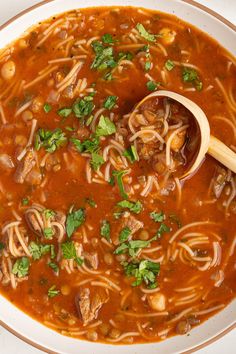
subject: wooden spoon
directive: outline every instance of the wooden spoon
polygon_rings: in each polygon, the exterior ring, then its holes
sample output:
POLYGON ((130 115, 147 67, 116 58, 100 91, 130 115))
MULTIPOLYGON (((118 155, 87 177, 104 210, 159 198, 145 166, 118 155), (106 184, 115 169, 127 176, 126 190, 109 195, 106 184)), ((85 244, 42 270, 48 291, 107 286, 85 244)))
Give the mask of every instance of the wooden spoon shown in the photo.
POLYGON ((137 109, 147 100, 153 97, 167 97, 172 99, 178 102, 188 109, 192 114, 195 118, 199 128, 200 134, 200 144, 198 153, 197 153, 194 161, 189 168, 184 174, 181 178, 182 179, 189 177, 197 171, 201 164, 204 158, 206 153, 207 153, 213 157, 235 173, 236 173, 236 153, 234 152, 222 142, 210 134, 210 128, 209 123, 205 114, 199 106, 195 103, 189 99, 181 95, 174 92, 161 90, 152 93, 148 95, 141 101, 138 104, 135 108, 135 111, 131 113, 133 115, 137 109))

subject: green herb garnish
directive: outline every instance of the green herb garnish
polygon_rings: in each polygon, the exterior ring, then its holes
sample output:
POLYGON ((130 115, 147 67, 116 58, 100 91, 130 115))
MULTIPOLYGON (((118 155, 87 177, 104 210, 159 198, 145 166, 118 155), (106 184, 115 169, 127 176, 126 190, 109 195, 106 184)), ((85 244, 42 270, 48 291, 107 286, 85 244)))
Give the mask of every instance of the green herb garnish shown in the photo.
POLYGON ((25 206, 29 204, 29 199, 27 198, 23 198, 21 202, 22 205, 25 206))
POLYGON ((54 233, 52 228, 51 227, 47 227, 46 229, 45 227, 43 231, 45 238, 49 240, 53 238, 54 233))
POLYGON ((99 119, 99 122, 96 129, 96 136, 106 136, 114 134, 116 132, 116 128, 114 123, 107 117, 104 117, 102 114, 99 119))
POLYGON ((136 149, 134 145, 131 145, 129 148, 124 151, 123 155, 128 158, 131 163, 135 163, 134 162, 139 160, 139 157, 136 149))
POLYGON ((108 44, 112 44, 116 41, 112 38, 114 37, 110 34, 108 32, 106 35, 105 33, 102 37, 102 39, 103 43, 108 44))
POLYGON ((164 223, 162 223, 159 228, 156 234, 157 237, 160 238, 162 237, 163 233, 170 232, 170 228, 164 223))
POLYGON ((155 263, 151 261, 147 260, 140 260, 140 261, 124 262, 123 265, 125 272, 126 276, 131 277, 135 277, 135 281, 130 285, 134 286, 138 286, 142 284, 143 281, 146 284, 148 288, 153 289, 157 287, 157 282, 156 278, 159 274, 160 270, 160 263, 155 263))
POLYGON ((80 257, 77 256, 75 247, 73 241, 68 241, 66 242, 61 244, 61 247, 64 260, 65 259, 71 259, 75 260, 75 261, 78 265, 82 265, 83 261, 80 257))
POLYGON ((52 270, 53 268, 53 271, 57 273, 59 270, 59 268, 57 264, 53 262, 49 262, 48 265, 52 270))
POLYGON ((113 171, 112 174, 116 180, 117 182, 117 184, 119 188, 120 193, 123 199, 124 198, 128 198, 128 196, 126 192, 125 191, 123 183, 123 179, 121 178, 128 172, 125 170, 123 171, 113 171))
POLYGON ((131 229, 128 227, 124 227, 121 231, 119 235, 119 240, 121 243, 127 241, 129 236, 131 235, 131 229))
POLYGON ((64 133, 61 129, 58 128, 53 131, 43 129, 39 129, 36 134, 35 139, 35 149, 38 151, 42 147, 44 147, 47 152, 51 153, 55 152, 58 148, 62 146, 66 143, 67 139, 64 133))
POLYGON ((165 68, 169 71, 171 71, 175 66, 176 65, 172 62, 174 61, 168 60, 165 62, 165 68))
POLYGON ((198 91, 201 91, 203 86, 203 83, 201 82, 199 77, 197 71, 191 68, 184 67, 182 73, 182 78, 183 82, 187 82, 192 83, 193 87, 194 85, 198 91))
POLYGON ((52 109, 52 107, 49 103, 45 103, 43 107, 45 113, 49 113, 52 109))
POLYGON ((66 107, 62 108, 57 111, 57 113, 60 117, 67 118, 72 112, 72 108, 66 107))
POLYGON ((134 214, 138 214, 140 213, 142 209, 142 205, 140 201, 133 202, 125 200, 118 202, 117 205, 118 206, 122 208, 125 208, 131 210, 129 211, 136 213, 134 214))
POLYGON ((117 100, 117 96, 111 95, 112 96, 108 96, 105 100, 103 104, 103 107, 110 110, 115 106, 117 100))
POLYGON ((178 228, 181 228, 182 226, 182 224, 180 220, 176 214, 170 214, 169 217, 170 221, 173 223, 177 224, 178 228))
POLYGON ((148 247, 152 241, 157 240, 157 236, 155 236, 149 240, 145 241, 141 240, 132 240, 124 243, 124 242, 119 246, 118 246, 114 252, 114 254, 122 254, 128 252, 129 256, 134 257, 138 254, 137 253, 140 249, 148 247))
POLYGON ((150 215, 151 219, 152 219, 156 222, 162 222, 165 218, 165 216, 163 212, 162 211, 158 213, 154 211, 155 212, 151 212, 150 215))
POLYGON ((29 250, 31 254, 33 259, 36 260, 40 259, 42 256, 50 252, 51 250, 51 246, 53 245, 49 245, 37 244, 37 243, 32 241, 29 246, 29 250))
POLYGON ((160 84, 155 82, 156 81, 148 81, 146 85, 148 90, 151 91, 155 91, 160 84))
POLYGON ((12 273, 20 278, 24 277, 28 275, 30 263, 29 258, 25 257, 23 257, 18 259, 17 259, 13 266, 12 271, 12 273))
POLYGON ((73 210, 73 207, 72 207, 67 215, 66 224, 66 228, 67 236, 70 237, 71 237, 73 233, 80 225, 84 223, 85 219, 85 212, 83 208, 81 208, 77 210, 73 210))
POLYGON ((141 37, 147 40, 148 41, 153 42, 157 41, 156 40, 157 35, 156 35, 149 33, 141 23, 138 23, 136 26, 136 28, 138 31, 141 37))
POLYGON ((100 232, 101 236, 105 238, 108 241, 110 241, 110 224, 107 220, 103 220, 101 225, 100 232))
POLYGON ((82 118, 86 116, 90 116, 91 114, 91 113, 95 107, 94 103, 93 102, 93 97, 91 96, 86 96, 82 98, 77 100, 76 100, 72 107, 73 112, 77 118, 82 118))
POLYGON ((55 285, 53 285, 53 286, 49 288, 48 293, 48 297, 51 298, 52 298, 58 295, 60 292, 61 291, 57 290, 55 285))
POLYGON ((105 162, 102 155, 98 153, 95 152, 91 154, 91 159, 90 163, 92 167, 95 171, 99 169, 105 162))

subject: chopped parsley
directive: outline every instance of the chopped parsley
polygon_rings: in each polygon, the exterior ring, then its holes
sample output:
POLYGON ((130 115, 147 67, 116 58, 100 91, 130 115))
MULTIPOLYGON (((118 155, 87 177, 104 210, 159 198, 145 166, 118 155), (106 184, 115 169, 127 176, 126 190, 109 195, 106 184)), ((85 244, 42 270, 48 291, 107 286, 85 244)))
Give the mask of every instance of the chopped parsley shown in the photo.
POLYGON ((95 171, 99 169, 105 162, 102 155, 96 152, 95 152, 91 154, 91 159, 90 163, 92 167, 95 171))
POLYGON ((37 243, 32 241, 29 246, 29 250, 31 254, 33 259, 36 260, 40 259, 42 256, 50 252, 51 250, 52 245, 45 244, 47 245, 39 244, 37 243))
POLYGON ((0 250, 3 250, 5 247, 4 243, 0 242, 0 250))
POLYGON ((138 30, 140 36, 148 41, 153 42, 155 42, 157 36, 148 32, 145 28, 141 23, 139 23, 136 25, 136 29, 138 30))
POLYGON ((151 68, 151 62, 150 61, 146 61, 144 65, 144 67, 145 71, 149 71, 151 68))
POLYGON ((123 155, 128 158, 131 163, 135 163, 134 162, 139 160, 139 157, 136 149, 134 145, 131 145, 129 148, 124 151, 123 155))
POLYGON ((37 131, 35 138, 35 147, 36 151, 40 150, 41 147, 44 147, 47 152, 51 153, 55 152, 58 148, 62 146, 66 143, 67 139, 64 133, 60 128, 58 128, 52 131, 43 129, 42 128, 37 131))
POLYGON ((121 243, 127 241, 129 236, 131 235, 131 229, 128 227, 124 227, 121 231, 119 235, 119 240, 121 243))
POLYGON ((169 61, 168 59, 165 63, 165 68, 169 71, 171 71, 175 66, 174 62, 169 59, 169 61))
POLYGON ((117 100, 117 96, 111 95, 112 96, 108 96, 105 100, 103 104, 103 107, 110 110, 115 106, 117 100))
POLYGON ((136 213, 134 214, 138 214, 140 213, 142 209, 142 205, 140 201, 133 202, 125 200, 123 200, 119 202, 118 201, 117 206, 118 206, 122 208, 125 208, 131 210, 129 211, 136 213))
POLYGON ((72 112, 72 108, 66 107, 62 108, 57 111, 57 113, 60 117, 67 118, 72 112))
POLYGON ((102 39, 103 43, 108 44, 112 44, 116 41, 112 38, 114 37, 110 34, 108 32, 106 35, 105 33, 102 37, 102 39))
POLYGON ((155 212, 151 212, 150 215, 151 219, 152 219, 156 222, 162 222, 165 218, 165 216, 163 212, 162 211, 158 213, 154 211, 155 212))
POLYGON ((101 42, 97 41, 93 41, 91 45, 95 53, 95 57, 91 65, 91 69, 96 69, 100 71, 110 68, 114 68, 117 64, 114 58, 113 48, 111 47, 105 47, 101 42))
POLYGON ((157 238, 161 238, 163 234, 163 233, 170 232, 170 228, 164 223, 162 223, 159 228, 156 234, 157 238))
POLYGON ((55 285, 53 285, 53 286, 49 288, 48 293, 48 297, 51 298, 52 298, 58 295, 60 292, 61 291, 57 290, 55 285))
POLYGON ((91 96, 86 96, 82 98, 77 100, 76 100, 72 107, 73 112, 77 118, 82 118, 86 116, 90 116, 91 114, 91 113, 95 107, 94 103, 93 102, 93 97, 91 96))
POLYGON ((128 253, 130 257, 135 257, 140 249, 148 247, 152 241, 157 240, 157 236, 155 236, 149 240, 146 241, 142 240, 133 240, 126 242, 121 243, 120 246, 118 246, 114 252, 114 254, 118 254, 128 253))
POLYGON ((76 148, 80 153, 85 152, 94 153, 92 152, 97 152, 99 149, 99 138, 97 137, 93 138, 91 140, 87 139, 82 142, 78 139, 76 138, 71 138, 70 140, 74 145, 76 148))
POLYGON ((126 192, 125 191, 123 183, 123 179, 121 178, 128 172, 125 170, 121 171, 113 171, 112 174, 115 179, 116 179, 119 190, 122 197, 123 198, 128 198, 128 196, 126 192))
POLYGON ((54 272, 58 273, 59 269, 59 268, 57 264, 53 262, 49 262, 48 265, 51 269, 53 269, 54 272))
POLYGON ((96 129, 96 136, 108 136, 113 134, 116 132, 116 128, 114 123, 107 117, 105 117, 102 115, 101 114, 99 121, 99 122, 96 129))
POLYGON ((81 208, 77 210, 73 210, 73 207, 72 207, 69 212, 66 219, 66 232, 68 237, 71 237, 74 232, 80 225, 84 223, 85 219, 85 212, 83 208, 81 208))
POLYGON ((53 210, 49 209, 44 209, 43 212, 44 215, 47 220, 50 219, 50 218, 55 216, 56 214, 53 210))
POLYGON ((201 91, 203 86, 203 83, 201 82, 199 77, 197 71, 191 68, 184 67, 182 73, 182 78, 183 82, 193 83, 191 84, 199 91, 201 91))
POLYGON ((28 275, 30 263, 29 258, 25 257, 23 257, 18 259, 17 259, 13 266, 12 271, 12 273, 20 278, 24 277, 28 275))
POLYGON ((105 238, 108 241, 110 241, 110 224, 107 220, 103 220, 101 225, 100 232, 101 236, 105 238))
POLYGON ((142 284, 143 281, 149 289, 153 289, 157 287, 158 285, 156 278, 159 275, 160 271, 160 263, 155 263, 151 261, 147 260, 140 260, 140 261, 124 262, 123 265, 126 276, 135 278, 135 281, 130 285, 134 286, 138 286, 142 284))
POLYGON ((96 202, 92 199, 90 198, 86 198, 86 202, 92 207, 93 207, 93 208, 97 206, 96 202))
POLYGON ((52 109, 52 107, 49 103, 45 103, 43 107, 45 113, 49 113, 52 109))
POLYGON ((29 204, 29 199, 27 198, 23 198, 21 202, 22 205, 25 206, 29 204))
POLYGON ((51 240, 53 237, 54 233, 52 228, 50 227, 46 227, 48 228, 44 228, 43 232, 46 239, 51 240))
POLYGON ((84 262, 83 261, 80 257, 78 257, 76 253, 76 249, 74 244, 73 241, 68 241, 63 243, 62 242, 61 247, 64 260, 65 259, 72 259, 79 265, 80 265, 84 262))
POLYGON ((155 82, 156 81, 148 81, 146 85, 148 90, 151 91, 155 91, 160 84, 155 82))

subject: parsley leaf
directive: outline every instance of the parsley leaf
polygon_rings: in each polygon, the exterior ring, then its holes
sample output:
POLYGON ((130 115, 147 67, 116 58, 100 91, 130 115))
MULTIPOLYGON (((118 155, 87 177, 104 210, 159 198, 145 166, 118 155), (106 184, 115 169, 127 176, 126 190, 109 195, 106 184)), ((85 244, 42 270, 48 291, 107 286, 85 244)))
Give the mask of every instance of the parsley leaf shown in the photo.
POLYGON ((158 213, 154 211, 155 212, 151 212, 150 215, 151 219, 152 219, 156 222, 162 222, 165 218, 164 213, 162 211, 158 213))
POLYGON ((122 178, 127 172, 126 170, 122 171, 113 171, 112 174, 116 179, 118 187, 119 187, 120 195, 121 193, 122 198, 128 198, 128 196, 126 192, 125 191, 122 178))
POLYGON ((50 252, 51 248, 51 245, 49 245, 37 244, 37 243, 32 241, 29 246, 29 250, 31 254, 33 259, 36 260, 40 259, 42 256, 50 252))
POLYGON ((102 37, 103 44, 104 43, 109 44, 113 44, 115 42, 111 34, 107 33, 108 34, 104 34, 102 37))
POLYGON ((101 166, 101 165, 105 163, 104 158, 103 160, 103 156, 96 152, 93 152, 91 155, 91 159, 90 163, 93 168, 95 171, 99 169, 101 166))
POLYGON ((155 82, 156 81, 148 81, 146 85, 149 91, 155 91, 160 84, 155 82))
POLYGON ((22 205, 25 206, 29 204, 29 199, 27 198, 23 198, 21 202, 22 205))
POLYGON ((101 114, 99 121, 99 122, 96 129, 96 136, 106 136, 114 134, 116 132, 116 128, 114 123, 107 117, 105 117, 102 115, 101 114))
POLYGON ((134 162, 139 160, 139 157, 136 149, 134 145, 131 145, 129 148, 124 151, 123 155, 128 158, 131 163, 135 163, 134 162))
POLYGON ((53 210, 49 209, 44 209, 43 212, 44 215, 47 220, 50 219, 50 218, 55 216, 56 214, 53 210))
POLYGON ((191 83, 195 86, 198 91, 201 91, 203 86, 202 82, 201 82, 199 77, 197 71, 191 68, 184 67, 182 73, 182 78, 183 82, 187 82, 191 83))
POLYGON ((138 214, 140 213, 142 209, 142 205, 140 201, 133 202, 125 200, 118 202, 117 205, 118 206, 122 208, 126 208, 130 210, 130 211, 136 213, 134 214, 138 214))
POLYGON ((5 247, 4 243, 0 242, 0 251, 4 249, 5 247))
POLYGON ((136 26, 136 28, 138 31, 141 37, 147 40, 147 41, 154 42, 156 41, 156 35, 152 34, 149 33, 144 27, 141 23, 138 23, 136 26))
POLYGON ((114 252, 114 254, 121 254, 126 253, 127 250, 128 252, 131 257, 135 257, 137 253, 140 249, 145 248, 149 246, 151 242, 157 239, 157 236, 155 236, 149 240, 146 241, 142 240, 132 240, 125 243, 123 243, 119 246, 118 246, 114 252))
POLYGON ((162 237, 163 233, 168 232, 170 232, 170 228, 164 223, 162 223, 159 228, 156 234, 157 237, 160 238, 162 237))
POLYGON ((119 235, 119 240, 121 243, 127 241, 127 240, 131 233, 131 229, 128 227, 124 227, 121 231, 119 235))
POLYGON ((93 102, 93 97, 91 96, 86 96, 82 98, 77 100, 76 100, 72 107, 73 112, 77 118, 82 118, 86 116, 90 116, 91 114, 91 113, 95 107, 94 103, 93 102))
POLYGON ((45 113, 49 113, 51 111, 52 107, 49 103, 45 103, 43 107, 45 113))
POLYGON ((48 297, 51 298, 52 298, 58 295, 60 292, 59 290, 56 290, 56 286, 54 284, 53 286, 49 288, 48 293, 48 297))
POLYGON ((117 64, 114 58, 113 48, 111 47, 104 47, 102 43, 98 41, 94 41, 91 45, 95 53, 95 57, 92 63, 91 67, 92 69, 96 69, 100 71, 109 68, 114 68, 117 64))
POLYGON ((48 228, 44 228, 43 232, 46 239, 47 239, 51 240, 53 237, 54 233, 52 228, 50 227, 46 227, 48 228))
POLYGON ((67 140, 67 139, 64 133, 61 129, 58 128, 53 131, 43 129, 39 129, 36 134, 35 139, 35 149, 38 151, 42 147, 44 147, 47 152, 52 153, 56 151, 56 149, 64 145, 67 140))
POLYGON ((30 264, 29 259, 30 258, 24 257, 17 259, 13 266, 12 271, 13 274, 18 276, 20 278, 24 277, 28 275, 29 268, 30 264))
POLYGON ((170 59, 166 61, 165 64, 165 68, 169 71, 171 71, 175 66, 176 65, 172 62, 174 61, 171 61, 170 59))
POLYGON ((57 113, 60 117, 67 118, 72 112, 72 108, 66 107, 62 108, 57 111, 57 113))
POLYGON ((105 100, 103 104, 103 107, 110 110, 115 106, 117 100, 117 96, 111 95, 112 96, 108 96, 105 100))
POLYGON ((75 260, 75 262, 79 265, 81 265, 83 262, 83 260, 77 256, 75 247, 73 241, 68 241, 63 243, 62 242, 61 247, 64 260, 65 259, 71 259, 75 260))
POLYGON ((100 232, 101 236, 105 238, 108 241, 110 241, 110 224, 107 220, 103 220, 101 225, 100 232))
POLYGON ((66 219, 66 228, 67 236, 70 238, 73 233, 85 220, 85 212, 83 208, 78 209, 73 211, 73 207, 69 212, 66 219))
POLYGON ((97 152, 99 149, 99 138, 97 137, 93 138, 91 140, 87 139, 82 142, 78 139, 74 138, 71 138, 70 141, 74 144, 76 148, 80 153, 85 152, 94 153, 92 152, 97 152))
POLYGON ((135 277, 135 281, 130 285, 134 286, 138 286, 142 284, 143 281, 146 284, 148 288, 153 289, 157 287, 157 283, 156 278, 159 274, 160 272, 160 263, 155 263, 151 261, 147 260, 140 260, 139 262, 137 261, 133 261, 129 263, 124 261, 123 265, 125 272, 126 276, 131 277, 135 277))
POLYGON ((151 68, 151 63, 152 62, 149 61, 145 62, 145 63, 144 67, 145 71, 149 71, 151 68))
POLYGON ((57 273, 59 270, 59 268, 57 264, 53 262, 49 262, 48 265, 52 270, 53 268, 53 271, 57 273))

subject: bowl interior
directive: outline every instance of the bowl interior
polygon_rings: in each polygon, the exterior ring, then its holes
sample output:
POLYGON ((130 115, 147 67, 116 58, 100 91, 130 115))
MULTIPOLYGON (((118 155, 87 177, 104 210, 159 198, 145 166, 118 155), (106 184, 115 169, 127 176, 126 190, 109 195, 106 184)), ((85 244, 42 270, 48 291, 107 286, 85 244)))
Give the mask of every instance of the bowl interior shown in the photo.
MULTIPOLYGON (((221 312, 198 327, 194 328, 189 335, 173 337, 163 342, 139 345, 125 346, 119 346, 107 345, 82 341, 60 335, 37 322, 13 306, 4 298, 0 295, 0 323, 12 330, 19 335, 27 339, 31 342, 42 348, 47 348, 52 352, 70 354, 77 354, 81 348, 84 354, 92 354, 100 350, 105 354, 112 352, 114 354, 119 354, 121 350, 125 354, 140 354, 144 351, 153 354, 157 352, 161 353, 170 354, 188 351, 217 336, 221 333, 230 329, 235 324, 236 302, 235 300, 221 312)), ((205 12, 202 8, 194 6, 191 1, 169 0, 86 0, 86 2, 79 2, 76 0, 55 0, 53 1, 47 1, 42 5, 38 7, 33 7, 31 10, 16 18, 14 22, 10 22, 6 27, 3 26, 0 32, 0 47, 3 47, 18 37, 30 27, 38 22, 56 14, 76 8, 99 6, 132 6, 149 8, 175 15, 203 30, 216 39, 227 49, 236 56, 236 45, 235 47, 236 35, 235 30, 209 13, 205 12)))

